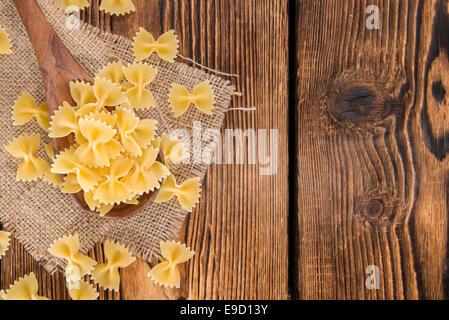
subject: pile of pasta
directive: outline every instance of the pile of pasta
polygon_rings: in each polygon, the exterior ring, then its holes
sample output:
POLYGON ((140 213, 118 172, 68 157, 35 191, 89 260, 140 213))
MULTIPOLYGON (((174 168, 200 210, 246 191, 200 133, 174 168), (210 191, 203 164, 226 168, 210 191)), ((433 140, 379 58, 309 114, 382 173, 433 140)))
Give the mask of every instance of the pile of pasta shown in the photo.
MULTIPOLYGON (((44 146, 50 162, 36 156, 40 146, 40 136, 36 134, 18 137, 5 148, 13 157, 23 160, 18 167, 17 181, 33 181, 41 179, 55 186, 60 186, 63 193, 76 193, 83 191, 85 200, 91 210, 99 212, 101 216, 108 214, 115 206, 120 204, 137 205, 141 196, 159 189, 155 202, 166 202, 176 197, 184 209, 191 212, 199 200, 200 190, 200 178, 195 177, 179 184, 169 170, 171 163, 183 161, 187 155, 183 145, 179 140, 163 134, 158 136, 157 121, 150 119, 142 119, 135 113, 141 110, 158 107, 156 100, 148 86, 156 79, 158 70, 143 61, 154 53, 168 62, 174 62, 178 46, 177 38, 172 30, 156 39, 142 27, 134 39, 134 54, 136 62, 125 66, 122 61, 112 62, 97 72, 94 82, 73 81, 68 84, 75 105, 64 102, 51 118, 49 117, 46 103, 37 104, 30 94, 23 92, 13 107, 13 126, 23 125, 35 118, 38 123, 48 134, 50 138, 65 138, 70 136, 74 142, 72 146, 56 155, 51 144, 44 146), (162 164, 158 157, 161 151, 165 160, 162 164), (65 175, 62 181, 60 175, 65 175)), ((184 115, 192 105, 205 114, 212 114, 214 106, 214 93, 208 81, 198 83, 192 92, 179 84, 173 83, 167 97, 174 117, 178 118, 184 115)))
MULTIPOLYGON (((108 241, 104 242, 104 254, 106 262, 101 264, 86 255, 80 253, 80 239, 78 234, 65 236, 55 241, 48 250, 51 255, 66 261, 66 265, 64 273, 69 294, 73 300, 96 300, 100 294, 90 282, 85 280, 86 275, 97 284, 107 290, 120 291, 120 269, 128 267, 136 261, 127 248, 117 243, 108 241)), ((148 275, 154 282, 162 286, 174 288, 180 288, 181 277, 177 265, 187 262, 196 253, 179 242, 171 241, 160 242, 161 253, 165 260, 151 269, 148 275)), ((7 291, 0 291, 0 300, 47 300, 49 299, 38 295, 38 282, 33 272, 15 282, 7 291)), ((10 233, 0 230, 0 260, 9 246, 10 233)))

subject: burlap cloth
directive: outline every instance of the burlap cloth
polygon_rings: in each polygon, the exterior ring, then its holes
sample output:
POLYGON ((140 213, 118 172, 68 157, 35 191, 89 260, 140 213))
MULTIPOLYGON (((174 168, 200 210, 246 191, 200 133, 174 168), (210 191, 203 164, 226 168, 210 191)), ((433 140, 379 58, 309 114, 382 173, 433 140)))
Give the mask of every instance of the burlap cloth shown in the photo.
MULTIPOLYGON (((187 213, 179 207, 176 200, 165 204, 151 204, 136 216, 122 220, 109 220, 96 217, 79 209, 70 196, 64 195, 57 189, 41 181, 34 183, 17 182, 15 178, 18 162, 7 153, 4 148, 14 138, 23 134, 40 133, 42 137, 42 144, 50 142, 45 132, 33 120, 31 124, 19 127, 12 127, 12 105, 24 89, 40 102, 44 101, 44 87, 36 60, 25 30, 12 0, 0 0, 0 24, 7 30, 13 43, 13 55, 0 55, 0 149, 0 219, 6 230, 12 231, 16 239, 25 246, 26 250, 50 272, 57 270, 63 262, 50 256, 47 250, 53 241, 64 235, 79 233, 82 245, 82 251, 86 252, 98 242, 107 239, 117 241, 130 248, 133 254, 145 260, 150 260, 154 255, 158 256, 159 241, 175 238, 187 213)), ((158 76, 150 86, 159 106, 155 109, 139 113, 140 117, 156 119, 159 123, 159 133, 169 133, 177 129, 186 129, 192 135, 193 121, 201 121, 202 130, 213 129, 220 129, 234 90, 230 82, 192 67, 184 63, 168 64, 154 55, 147 61, 158 68, 158 76), (172 116, 167 99, 170 86, 174 82, 184 85, 191 91, 196 84, 206 79, 210 81, 216 95, 216 103, 213 117, 203 115, 193 108, 177 121, 172 116)), ((105 32, 84 23, 77 29, 71 29, 66 26, 66 17, 63 11, 55 6, 51 0, 37 0, 40 6, 66 46, 85 69, 92 75, 101 67, 114 60, 120 59, 128 63, 133 62, 132 49, 132 40, 105 32)), ((202 163, 178 165, 171 169, 179 182, 195 176, 204 177, 208 165, 202 163)), ((195 139, 188 139, 183 142, 190 144, 195 139)), ((40 156, 46 157, 41 146, 40 156)), ((194 146, 190 145, 190 152, 192 155, 194 146)))

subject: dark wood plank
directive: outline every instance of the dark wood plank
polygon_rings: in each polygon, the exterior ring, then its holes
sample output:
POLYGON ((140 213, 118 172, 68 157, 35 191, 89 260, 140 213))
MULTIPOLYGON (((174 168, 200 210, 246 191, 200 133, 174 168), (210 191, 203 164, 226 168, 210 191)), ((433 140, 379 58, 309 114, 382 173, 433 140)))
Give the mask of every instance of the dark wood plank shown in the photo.
POLYGON ((448 190, 447 149, 447 53, 448 46, 447 23, 447 1, 360 1, 305 0, 296 2, 297 24, 297 120, 298 126, 297 159, 298 163, 297 186, 298 197, 297 208, 296 271, 294 297, 304 299, 441 299, 447 297, 444 287, 447 280, 447 194, 448 190), (380 7, 380 30, 366 28, 366 7, 372 4, 380 7), (365 284, 367 277, 366 270, 371 264, 379 267, 380 285, 379 290, 370 290, 365 284))

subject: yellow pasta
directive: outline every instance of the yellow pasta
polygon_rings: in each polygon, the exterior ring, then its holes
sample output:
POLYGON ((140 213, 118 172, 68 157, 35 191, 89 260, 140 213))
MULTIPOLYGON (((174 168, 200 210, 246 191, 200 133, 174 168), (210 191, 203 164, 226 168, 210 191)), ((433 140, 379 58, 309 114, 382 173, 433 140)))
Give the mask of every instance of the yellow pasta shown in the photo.
POLYGON ((91 274, 93 267, 97 264, 96 261, 85 255, 79 254, 80 246, 79 235, 76 234, 72 236, 66 236, 57 240, 53 244, 48 250, 50 254, 58 258, 66 260, 67 264, 65 271, 66 280, 68 289, 80 289, 81 280, 83 276, 91 274))
POLYGON ((12 49, 11 42, 7 33, 5 29, 0 26, 0 54, 10 54, 12 53, 12 49))
POLYGON ((69 293, 71 298, 74 300, 95 300, 99 297, 99 293, 97 291, 90 283, 81 280, 79 289, 69 289, 69 293))
POLYGON ((35 118, 40 126, 45 130, 48 131, 49 127, 49 117, 47 104, 45 102, 38 107, 33 97, 26 92, 22 92, 21 96, 17 99, 13 108, 13 125, 17 126, 25 124, 35 118))
POLYGON ((80 163, 93 168, 99 168, 108 167, 110 164, 110 160, 116 158, 124 149, 120 143, 114 138, 118 130, 116 130, 106 124, 99 121, 88 119, 79 119, 79 129, 82 135, 87 141, 87 142, 80 145, 75 151, 74 155, 80 163))
POLYGON ((55 113, 52 117, 50 124, 49 133, 49 138, 60 138, 65 137, 73 133, 78 137, 80 136, 76 114, 76 112, 74 108, 70 106, 67 102, 64 102, 55 113))
POLYGON ((173 84, 169 94, 169 98, 170 106, 176 118, 177 118, 184 114, 188 109, 191 104, 192 104, 198 109, 205 114, 212 115, 213 111, 214 101, 214 95, 213 90, 208 81, 205 81, 196 86, 196 87, 191 94, 185 87, 178 84, 173 84))
POLYGON ((33 272, 23 278, 22 278, 17 281, 4 293, 2 295, 3 300, 49 300, 48 298, 44 297, 38 295, 38 282, 33 272))
POLYGON ((116 84, 109 80, 103 78, 97 77, 95 80, 93 87, 94 95, 96 99, 96 103, 89 103, 82 106, 77 110, 77 114, 79 117, 83 117, 93 112, 98 112, 107 111, 106 107, 113 107, 126 103, 127 99, 123 93, 120 85, 116 84))
POLYGON ((179 162, 185 159, 187 155, 182 142, 167 135, 162 135, 160 142, 160 149, 164 156, 166 166, 173 162, 179 162))
POLYGON ((14 157, 19 159, 23 159, 23 162, 19 164, 17 172, 17 181, 34 181, 43 176, 45 172, 47 172, 49 168, 49 164, 44 160, 33 155, 37 152, 40 145, 40 136, 36 134, 37 135, 23 136, 17 138, 10 143, 5 149, 14 157))
POLYGON ((10 244, 10 233, 5 231, 0 231, 0 259, 5 255, 9 248, 10 244))
POLYGON ((107 263, 96 266, 92 272, 91 278, 95 280, 103 288, 118 291, 120 288, 120 279, 119 268, 124 268, 130 265, 135 262, 136 258, 131 255, 129 251, 125 247, 115 243, 108 241, 104 242, 104 253, 107 260, 107 263))
POLYGON ((165 242, 160 242, 161 254, 165 260, 165 261, 155 266, 148 274, 151 279, 157 283, 164 286, 174 288, 180 288, 181 277, 177 266, 188 261, 194 256, 195 252, 191 250, 184 245, 179 242, 171 241, 165 242))
POLYGON ((85 200, 91 211, 96 211, 100 213, 100 216, 104 216, 108 214, 114 207, 114 204, 104 204, 99 201, 94 199, 94 194, 95 196, 96 189, 93 190, 88 192, 84 192, 84 196, 85 200))
POLYGON ((107 65, 97 73, 97 77, 103 78, 112 81, 112 82, 120 85, 124 77, 123 69, 123 65, 122 61, 116 61, 118 62, 113 62, 107 65))
POLYGON ((117 119, 116 125, 120 136, 121 142, 127 152, 133 156, 142 156, 142 150, 148 146, 154 138, 156 131, 157 121, 148 119, 140 120, 135 115, 132 110, 124 108, 117 108, 115 112, 117 119))
MULTIPOLYGON (((56 187, 61 186, 63 183, 61 178, 60 175, 51 172, 51 168, 52 167, 48 166, 48 170, 44 173, 43 178, 43 180, 52 185, 56 187)), ((51 160, 55 160, 55 155, 54 148, 52 143, 49 143, 44 146, 47 155, 51 160)))
MULTIPOLYGON (((85 166, 75 159, 74 155, 75 151, 75 147, 71 147, 58 155, 54 161, 53 166, 52 164, 51 172, 58 174, 72 174, 76 175, 76 180, 83 190, 87 192, 93 189, 99 182, 101 178, 101 174, 97 170, 89 168, 85 166)), ((68 187, 65 183, 63 187, 68 187)), ((67 176, 66 181, 67 183, 67 176)))
POLYGON ((88 0, 57 0, 59 5, 64 9, 66 10, 70 9, 74 9, 81 10, 89 6, 89 4, 88 0))
POLYGON ((186 181, 181 185, 177 184, 174 175, 169 175, 162 185, 155 200, 156 203, 161 203, 170 201, 174 197, 176 196, 180 204, 183 208, 189 212, 191 212, 199 200, 200 190, 200 178, 196 178, 190 179, 186 181))
POLYGON ((78 182, 76 173, 70 173, 65 176, 62 186, 61 190, 63 193, 74 194, 79 192, 82 191, 82 188, 78 182))
POLYGON ((133 163, 131 160, 121 157, 120 157, 112 161, 110 167, 106 170, 108 171, 105 175, 107 178, 107 180, 100 184, 94 195, 93 199, 100 202, 104 204, 118 204, 132 198, 133 196, 130 188, 126 184, 121 181, 130 171, 132 167, 133 163))
POLYGON ((78 107, 82 107, 89 104, 94 104, 97 100, 96 96, 95 95, 93 87, 88 83, 81 81, 71 81, 69 84, 71 95, 73 99, 76 103, 78 107))
POLYGON ((125 91, 125 95, 128 99, 129 103, 136 109, 144 109, 152 107, 155 107, 155 101, 152 93, 145 87, 149 84, 154 81, 158 70, 146 64, 140 63, 136 63, 125 68, 124 66, 123 71, 126 78, 132 85, 129 89, 125 91))
POLYGON ((160 149, 156 149, 149 147, 144 151, 142 156, 135 159, 130 173, 123 179, 123 183, 127 185, 131 190, 133 194, 141 195, 160 187, 160 182, 170 174, 169 170, 160 162, 156 161, 160 149))
POLYGON ((154 38, 146 29, 140 27, 139 31, 134 38, 133 49, 136 62, 139 62, 151 56, 155 51, 160 58, 169 62, 173 63, 178 53, 178 47, 179 45, 178 40, 173 30, 168 31, 159 37, 156 42, 154 38))
POLYGON ((132 1, 133 0, 102 0, 102 2, 100 6, 100 10, 102 10, 112 15, 123 15, 128 14, 135 11, 135 7, 132 1))

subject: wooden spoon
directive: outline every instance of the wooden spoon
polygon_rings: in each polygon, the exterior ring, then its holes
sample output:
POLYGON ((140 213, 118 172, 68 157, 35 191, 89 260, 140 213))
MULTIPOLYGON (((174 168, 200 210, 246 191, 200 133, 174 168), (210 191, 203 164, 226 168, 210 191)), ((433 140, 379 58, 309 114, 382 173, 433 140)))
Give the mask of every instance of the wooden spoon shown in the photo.
MULTIPOLYGON (((89 74, 85 71, 73 57, 67 49, 48 21, 35 0, 13 0, 26 29, 34 50, 42 75, 45 87, 47 103, 50 116, 52 116, 65 101, 74 104, 70 93, 69 82, 75 80, 87 81, 92 83, 93 81, 89 74)), ((140 197, 138 205, 123 205, 117 206, 109 213, 104 217, 114 219, 128 217, 137 213, 156 197, 158 190, 156 190, 140 197)), ((74 144, 74 136, 58 139, 52 139, 57 152, 62 151, 74 144)), ((84 192, 72 195, 76 202, 84 209, 98 215, 97 212, 90 211, 88 206, 84 199, 84 192)), ((158 160, 163 163, 163 157, 160 152, 158 160)))

